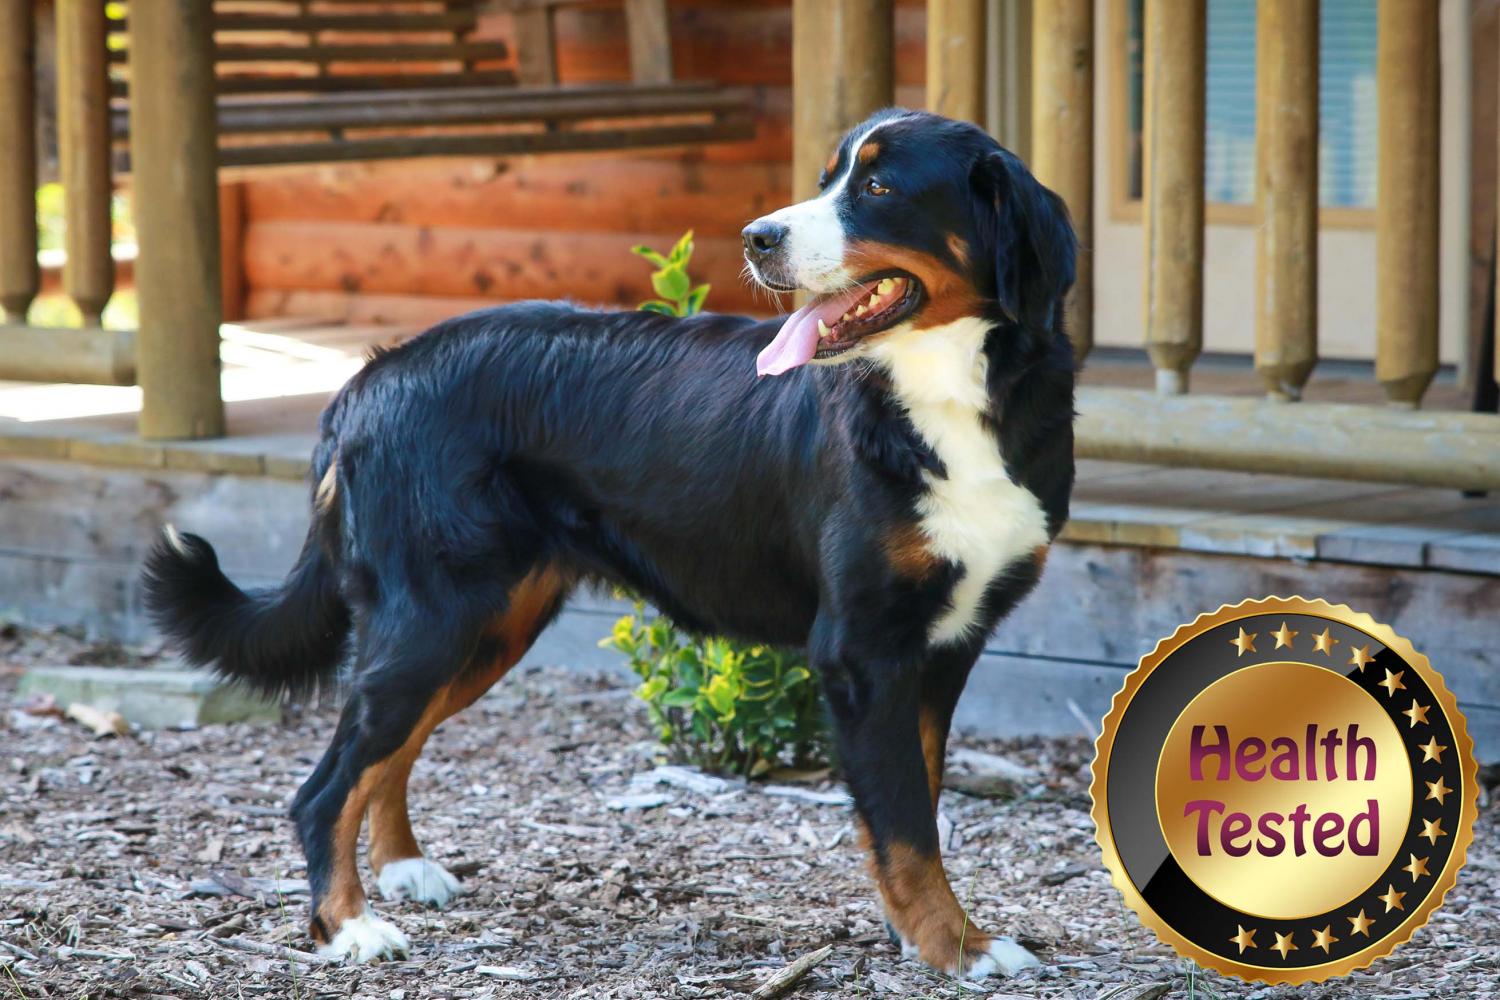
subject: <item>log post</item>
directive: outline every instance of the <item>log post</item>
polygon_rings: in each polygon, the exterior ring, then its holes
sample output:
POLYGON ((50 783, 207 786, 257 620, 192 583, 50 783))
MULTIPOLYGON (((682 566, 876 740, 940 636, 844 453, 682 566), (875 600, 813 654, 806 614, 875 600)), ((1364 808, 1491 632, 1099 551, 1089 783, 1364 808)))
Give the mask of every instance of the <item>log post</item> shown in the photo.
POLYGON ((98 326, 114 285, 111 202, 112 198, 105 5, 97 0, 59 0, 56 8, 59 168, 64 192, 66 258, 63 275, 63 289, 81 311, 85 325, 98 326))
POLYGON ((535 86, 549 86, 558 83, 558 75, 554 8, 549 4, 518 8, 513 15, 518 77, 523 84, 535 86))
POLYGON ((926 31, 926 104, 928 110, 949 117, 983 124, 985 108, 986 14, 984 0, 928 0, 926 31))
POLYGON ((6 151, 0 158, 0 321, 24 324, 27 312, 40 287, 40 275, 37 261, 35 95, 34 7, 30 2, 0 3, 0 148, 6 151))
POLYGON ((894 20, 892 0, 793 0, 794 195, 799 201, 816 195, 820 172, 845 131, 874 111, 892 103, 894 94, 894 20))
POLYGON ((1259 220, 1256 249, 1255 366, 1272 400, 1298 400, 1317 360, 1319 0, 1260 0, 1257 11, 1257 162, 1256 197, 1259 220))
POLYGON ((220 390, 219 331, 221 304, 212 7, 197 0, 155 0, 130 6, 131 148, 134 176, 133 195, 140 250, 136 278, 140 310, 137 369, 143 397, 139 431, 147 438, 198 438, 222 436, 225 426, 220 390))
POLYGON ((1203 283, 1206 29, 1205 0, 1146 0, 1144 38, 1145 71, 1143 136, 1146 267, 1145 326, 1148 353, 1157 371, 1157 390, 1167 395, 1186 393, 1189 369, 1201 351, 1203 283))
POLYGON ((1420 402, 1438 367, 1439 189, 1439 8, 1428 0, 1379 0, 1377 18, 1377 138, 1376 275, 1377 337, 1376 374, 1393 406, 1416 407, 1420 402))
POLYGON ((1078 359, 1085 358, 1093 346, 1092 302, 1094 71, 1094 5, 1092 0, 1054 0, 1034 7, 1032 27, 1032 164, 1037 178, 1065 199, 1079 242, 1076 281, 1066 303, 1065 325, 1078 359))

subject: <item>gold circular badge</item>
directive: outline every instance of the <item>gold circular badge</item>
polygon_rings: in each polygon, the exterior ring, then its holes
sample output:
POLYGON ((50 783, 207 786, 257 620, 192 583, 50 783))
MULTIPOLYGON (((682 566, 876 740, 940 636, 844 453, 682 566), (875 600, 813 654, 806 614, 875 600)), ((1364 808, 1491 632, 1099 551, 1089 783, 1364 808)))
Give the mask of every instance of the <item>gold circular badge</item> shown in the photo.
POLYGON ((1463 718, 1440 676, 1408 641, 1364 614, 1319 600, 1271 598, 1222 607, 1163 639, 1127 678, 1105 720, 1093 767, 1093 814, 1104 859, 1127 903, 1159 937, 1183 955, 1219 972, 1268 983, 1320 981, 1368 965, 1408 939, 1441 903, 1463 864, 1476 817, 1477 771, 1463 718))

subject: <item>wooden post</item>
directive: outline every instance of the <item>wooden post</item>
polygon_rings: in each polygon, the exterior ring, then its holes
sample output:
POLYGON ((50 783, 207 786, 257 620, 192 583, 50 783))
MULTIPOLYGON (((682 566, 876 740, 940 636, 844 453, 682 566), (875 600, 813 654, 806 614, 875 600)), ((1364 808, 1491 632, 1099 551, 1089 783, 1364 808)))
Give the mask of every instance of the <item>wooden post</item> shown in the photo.
POLYGON ((1055 0, 1037 5, 1033 14, 1032 165, 1038 179, 1062 196, 1067 204, 1080 245, 1076 280, 1066 304, 1066 328, 1080 361, 1093 347, 1092 315, 1093 171, 1094 5, 1092 0, 1055 0))
POLYGON ((1258 210, 1255 319, 1255 366, 1272 399, 1297 400, 1317 360, 1319 0, 1260 0, 1257 10, 1257 204, 1258 210))
POLYGON ((136 278, 140 310, 137 368, 143 397, 139 431, 147 438, 197 438, 221 436, 225 428, 219 381, 219 329, 221 305, 214 66, 211 29, 212 7, 197 0, 155 0, 130 6, 131 148, 134 176, 133 195, 140 250, 136 278))
POLYGON ((0 3, 0 148, 6 151, 0 158, 0 320, 21 324, 41 285, 37 259, 35 97, 35 67, 33 5, 29 2, 0 3))
POLYGON ((793 194, 800 200, 815 196, 819 174, 844 132, 874 111, 892 103, 894 92, 893 54, 894 26, 892 0, 793 0, 794 156, 793 194))
POLYGON ((518 76, 523 85, 546 86, 558 83, 554 7, 546 3, 517 9, 513 14, 518 76))
POLYGON ((113 196, 110 148, 105 5, 97 0, 59 0, 56 8, 58 116, 60 171, 64 190, 66 258, 62 285, 82 313, 86 325, 98 326, 114 285, 111 202, 113 196))
POLYGON ((1157 371, 1157 389, 1163 394, 1180 394, 1187 390, 1189 368, 1202 350, 1206 28, 1205 0, 1146 0, 1144 34, 1145 73, 1143 134, 1146 267, 1145 316, 1147 351, 1157 371))
POLYGON ((986 17, 985 0, 928 0, 926 31, 926 104, 928 110, 949 117, 984 124, 985 107, 986 17))
POLYGON ((1439 8, 1428 0, 1379 0, 1377 19, 1377 114, 1376 297, 1377 340, 1376 373, 1392 405, 1417 407, 1438 367, 1439 185, 1439 8))
POLYGON ((625 12, 632 79, 635 84, 661 84, 673 80, 673 64, 668 5, 666 0, 625 0, 625 12))

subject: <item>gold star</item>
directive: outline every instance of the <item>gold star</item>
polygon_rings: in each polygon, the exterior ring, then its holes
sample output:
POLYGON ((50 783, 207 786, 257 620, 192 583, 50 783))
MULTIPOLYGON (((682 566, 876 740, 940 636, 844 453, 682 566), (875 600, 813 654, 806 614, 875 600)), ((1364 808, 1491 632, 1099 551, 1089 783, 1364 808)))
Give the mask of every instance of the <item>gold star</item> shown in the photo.
POLYGON ((1398 910, 1404 910, 1402 902, 1406 893, 1397 892, 1393 885, 1389 885, 1387 894, 1378 897, 1383 903, 1384 901, 1387 914, 1393 909, 1398 910))
POLYGON ((1238 933, 1229 939, 1231 943, 1235 943, 1239 949, 1239 953, 1243 954, 1246 949, 1256 947, 1255 942, 1255 934, 1258 932, 1254 929, 1248 930, 1237 924, 1238 933))
POLYGON ((1362 671, 1366 664, 1373 661, 1374 657, 1369 652, 1369 644, 1358 648, 1351 648, 1351 659, 1347 662, 1362 671))
POLYGON ((1414 699, 1410 708, 1401 712, 1410 719, 1410 728, 1414 728, 1418 723, 1427 724, 1427 714, 1430 710, 1431 706, 1421 706, 1414 699))
POLYGON ((1238 649, 1238 655, 1241 656, 1248 652, 1256 652, 1254 641, 1257 633, 1248 633, 1241 627, 1237 638, 1230 640, 1230 644, 1235 645, 1238 649))
POLYGON ((1441 762, 1441 754, 1449 748, 1439 744, 1434 736, 1429 743, 1420 747, 1423 751, 1424 755, 1423 762, 1432 761, 1441 762))
POLYGON ((1365 912, 1362 908, 1358 916, 1346 918, 1351 922, 1352 928, 1352 933, 1359 934, 1369 937, 1369 927, 1373 925, 1374 920, 1365 916, 1365 912))
POLYGON ((1271 946, 1272 950, 1278 951, 1284 960, 1290 951, 1298 950, 1296 946, 1292 943, 1293 934, 1289 933, 1285 935, 1275 932, 1273 932, 1276 938, 1276 943, 1271 946))
POLYGON ((1331 944, 1338 943, 1339 939, 1333 936, 1330 924, 1322 930, 1313 932, 1315 938, 1313 946, 1320 948, 1325 951, 1325 954, 1329 953, 1331 944))
POLYGON ((1378 683, 1378 686, 1385 687, 1388 691, 1389 695, 1394 696, 1395 690, 1404 690, 1405 686, 1401 679, 1404 675, 1404 671, 1393 672, 1386 669, 1386 679, 1378 683))
POLYGON ((1323 633, 1313 636, 1315 652, 1321 652, 1331 656, 1332 654, 1332 647, 1340 641, 1331 637, 1331 629, 1325 628, 1323 633))
POLYGON ((1401 869, 1409 873, 1414 883, 1420 877, 1431 875, 1427 868, 1427 858, 1418 859, 1415 854, 1410 854, 1410 863, 1401 869))
POLYGON ((1425 782, 1428 789, 1427 799, 1438 801, 1440 805, 1444 804, 1444 800, 1447 794, 1451 794, 1453 789, 1446 787, 1444 780, 1441 775, 1436 782, 1425 782))
POLYGON ((1280 630, 1271 634, 1276 638, 1276 644, 1274 648, 1290 647, 1294 646, 1292 641, 1300 632, 1289 630, 1287 623, 1283 620, 1280 630))
POLYGON ((1431 821, 1423 820, 1423 832, 1418 835, 1428 839, 1433 846, 1439 838, 1447 835, 1446 831, 1442 830, 1441 825, 1441 817, 1437 821, 1431 821))

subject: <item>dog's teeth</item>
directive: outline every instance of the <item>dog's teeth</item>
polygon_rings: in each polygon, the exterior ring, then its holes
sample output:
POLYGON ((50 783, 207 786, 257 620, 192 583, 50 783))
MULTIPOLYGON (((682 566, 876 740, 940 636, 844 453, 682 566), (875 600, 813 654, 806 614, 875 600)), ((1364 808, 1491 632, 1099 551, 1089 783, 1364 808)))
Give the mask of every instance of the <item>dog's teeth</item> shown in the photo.
POLYGON ((863 303, 856 308, 854 315, 857 317, 861 317, 867 314, 869 310, 867 308, 863 303))
POLYGON ((877 308, 880 300, 879 294, 873 294, 869 297, 868 304, 869 308, 873 309, 877 308))
POLYGON ((846 322, 852 320, 854 313, 845 311, 841 318, 841 322, 846 322))
POLYGON ((831 335, 831 329, 827 326, 826 322, 821 319, 817 323, 818 329, 819 337, 827 339, 831 335))
POLYGON ((880 295, 889 294, 895 287, 895 281, 890 278, 880 280, 877 286, 877 290, 880 295))

